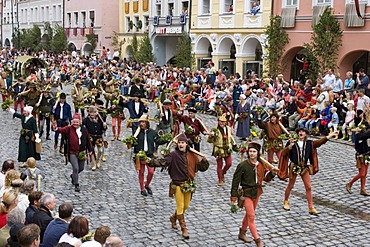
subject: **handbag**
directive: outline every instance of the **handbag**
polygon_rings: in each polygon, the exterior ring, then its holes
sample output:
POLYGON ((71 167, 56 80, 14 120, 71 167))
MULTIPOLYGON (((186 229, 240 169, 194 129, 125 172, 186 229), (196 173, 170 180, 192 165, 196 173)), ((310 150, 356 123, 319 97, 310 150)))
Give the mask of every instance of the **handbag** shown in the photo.
POLYGON ((42 153, 42 145, 40 137, 39 139, 36 139, 35 142, 35 149, 36 153, 40 153, 38 154, 42 153))

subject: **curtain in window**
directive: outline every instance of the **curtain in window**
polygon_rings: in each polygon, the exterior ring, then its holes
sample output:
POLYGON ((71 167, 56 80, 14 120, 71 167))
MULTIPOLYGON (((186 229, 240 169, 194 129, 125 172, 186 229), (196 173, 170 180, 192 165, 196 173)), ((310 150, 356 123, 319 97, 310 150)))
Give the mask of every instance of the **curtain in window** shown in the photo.
MULTIPOLYGON (((364 19, 361 18, 357 16, 355 5, 354 3, 348 3, 350 4, 346 4, 346 10, 344 20, 344 25, 347 27, 363 27, 364 25, 364 19)), ((359 8, 360 6, 360 12, 363 17, 365 12, 366 3, 360 3, 359 8)))
POLYGON ((288 7, 286 8, 282 8, 281 17, 281 27, 287 28, 291 28, 295 26, 295 19, 296 11, 296 7, 288 7))
POLYGON ((315 5, 317 6, 313 6, 313 11, 312 22, 312 26, 315 26, 319 21, 321 16, 325 10, 325 9, 331 7, 327 5, 315 5))

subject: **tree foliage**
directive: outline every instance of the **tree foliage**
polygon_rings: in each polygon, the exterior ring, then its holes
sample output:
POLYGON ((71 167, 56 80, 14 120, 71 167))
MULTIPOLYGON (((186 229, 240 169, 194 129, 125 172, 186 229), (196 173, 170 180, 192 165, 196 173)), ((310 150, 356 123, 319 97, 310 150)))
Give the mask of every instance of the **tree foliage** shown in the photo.
POLYGON ((13 35, 13 43, 16 48, 26 48, 30 49, 34 51, 39 51, 43 49, 47 51, 56 51, 60 52, 65 50, 67 45, 67 38, 62 27, 57 25, 54 27, 54 31, 49 22, 44 23, 44 35, 47 34, 42 40, 42 34, 41 30, 38 26, 34 25, 31 29, 24 29, 20 30, 16 29, 13 35))
POLYGON ((130 45, 127 46, 127 50, 129 57, 130 60, 134 61, 138 61, 139 55, 138 57, 139 48, 139 44, 138 39, 136 35, 137 34, 134 34, 131 42, 130 45))
POLYGON ((138 62, 142 63, 155 62, 155 55, 154 57, 152 46, 150 42, 149 35, 147 34, 141 39, 140 43, 138 55, 138 62))
POLYGON ((285 31, 281 26, 281 17, 277 15, 278 16, 271 16, 270 21, 270 25, 266 29, 265 33, 267 36, 266 53, 268 64, 268 70, 271 75, 275 77, 282 71, 283 67, 281 59, 283 54, 285 50, 285 46, 289 43, 289 39, 288 35, 285 31))
POLYGON ((176 51, 176 54, 174 58, 175 64, 178 67, 182 67, 180 68, 187 67, 192 68, 194 64, 195 60, 194 56, 193 56, 191 50, 192 52, 190 37, 185 33, 183 33, 181 37, 178 38, 178 43, 176 51))
POLYGON ((53 37, 53 30, 49 22, 45 22, 44 25, 44 36, 42 36, 41 43, 42 48, 48 51, 50 51, 52 49, 51 44, 53 37))
POLYGON ((54 29, 54 34, 53 38, 51 42, 51 46, 53 50, 54 51, 59 53, 66 50, 67 48, 67 38, 65 34, 64 30, 62 26, 57 25, 54 29))
POLYGON ((310 43, 305 43, 304 45, 307 51, 307 57, 310 64, 309 66, 308 75, 311 79, 315 81, 318 74, 320 73, 324 74, 327 69, 333 69, 337 68, 337 64, 338 50, 342 44, 342 31, 339 23, 335 18, 335 17, 332 13, 330 8, 326 8, 319 21, 313 28, 313 33, 310 43))
POLYGON ((86 41, 91 44, 92 48, 92 51, 94 51, 97 46, 98 38, 96 34, 89 34, 91 35, 86 35, 86 41))

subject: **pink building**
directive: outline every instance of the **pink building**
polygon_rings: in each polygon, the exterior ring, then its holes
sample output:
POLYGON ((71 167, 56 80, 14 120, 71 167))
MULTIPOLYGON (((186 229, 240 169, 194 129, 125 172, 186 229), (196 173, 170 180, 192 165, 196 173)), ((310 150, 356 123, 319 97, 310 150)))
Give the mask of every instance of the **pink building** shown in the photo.
POLYGON ((327 6, 331 7, 343 30, 342 45, 338 52, 338 58, 337 63, 342 79, 344 79, 345 73, 348 71, 358 72, 359 68, 364 68, 368 74, 370 71, 369 55, 370 47, 370 18, 370 0, 360 0, 360 7, 361 13, 367 18, 363 19, 357 17, 354 0, 275 0, 273 8, 273 14, 278 15, 282 17, 282 24, 289 36, 290 40, 285 48, 285 52, 282 59, 288 65, 283 73, 286 78, 297 78, 299 71, 304 65, 296 59, 305 55, 304 43, 310 42, 312 31, 312 24, 318 21, 321 14, 327 6))
POLYGON ((81 52, 81 55, 88 55, 93 52, 94 52, 100 55, 103 47, 109 48, 113 56, 112 36, 114 32, 119 32, 119 1, 109 0, 111 1, 95 0, 72 0, 65 1, 64 25, 66 34, 68 38, 69 48, 71 50, 76 50, 81 52), (89 35, 97 41, 95 50, 93 51, 91 44, 86 40, 89 35))

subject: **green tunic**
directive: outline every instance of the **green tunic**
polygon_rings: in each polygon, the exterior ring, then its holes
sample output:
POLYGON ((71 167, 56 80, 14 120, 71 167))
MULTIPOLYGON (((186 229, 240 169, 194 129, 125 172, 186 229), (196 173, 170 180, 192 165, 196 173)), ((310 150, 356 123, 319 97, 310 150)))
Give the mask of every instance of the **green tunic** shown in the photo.
POLYGON ((231 197, 238 197, 238 192, 239 184, 243 189, 243 196, 248 197, 254 199, 261 194, 262 194, 262 190, 261 186, 264 176, 267 171, 261 163, 255 167, 249 164, 248 159, 238 164, 233 177, 232 184, 231 193, 231 197))
POLYGON ((41 160, 40 154, 36 153, 35 149, 34 134, 38 133, 36 119, 33 117, 29 118, 27 122, 26 120, 25 122, 26 118, 24 115, 18 113, 14 113, 13 117, 17 117, 17 118, 21 119, 22 127, 21 134, 19 140, 18 162, 25 162, 29 157, 33 157, 37 160, 41 160))

